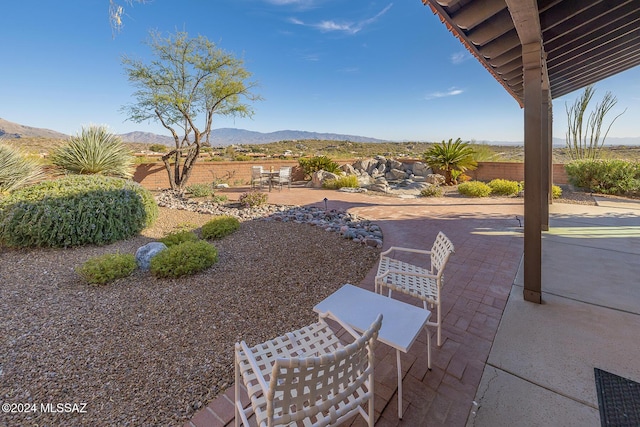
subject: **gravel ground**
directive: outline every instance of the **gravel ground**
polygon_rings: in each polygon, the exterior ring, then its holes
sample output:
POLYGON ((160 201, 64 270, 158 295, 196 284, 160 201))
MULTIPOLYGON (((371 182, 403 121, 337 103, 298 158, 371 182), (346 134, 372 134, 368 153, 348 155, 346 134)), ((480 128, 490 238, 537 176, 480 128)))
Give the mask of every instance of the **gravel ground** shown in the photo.
POLYGON ((92 256, 119 251, 133 253, 140 246, 180 226, 200 226, 212 216, 163 208, 157 223, 138 237, 107 246, 64 249, 0 250, 0 402, 14 404, 13 409, 24 410, 19 404, 36 404, 26 413, 0 413, 1 426, 154 426, 181 425, 233 382, 233 344, 242 338, 252 345, 314 321, 312 306, 345 283, 360 283, 376 262, 379 250, 363 246, 307 224, 254 221, 243 222, 239 231, 214 243, 219 253, 219 263, 201 273, 183 279, 157 279, 143 272, 101 287, 87 286, 74 272, 74 268, 92 256), (44 411, 40 404, 78 404, 72 413, 53 413, 44 411))

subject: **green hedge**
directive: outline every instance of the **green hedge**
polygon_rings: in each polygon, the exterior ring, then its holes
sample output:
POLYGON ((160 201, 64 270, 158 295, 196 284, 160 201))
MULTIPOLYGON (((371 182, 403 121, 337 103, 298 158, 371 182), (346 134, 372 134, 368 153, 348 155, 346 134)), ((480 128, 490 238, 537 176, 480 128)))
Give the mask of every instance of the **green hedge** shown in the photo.
POLYGON ((570 183, 581 188, 598 193, 617 195, 624 195, 636 193, 640 191, 640 163, 636 162, 621 160, 579 160, 568 163, 565 167, 570 183))
POLYGON ((240 228, 240 223, 237 218, 229 215, 222 215, 212 219, 203 225, 201 230, 202 238, 205 239, 211 239, 224 237, 234 232, 240 228))
POLYGON ((458 185, 458 192, 461 194, 472 197, 488 197, 491 193, 491 187, 483 182, 477 181, 468 181, 458 185))
POLYGON ((137 234, 143 229, 153 223, 158 215, 158 207, 151 193, 133 181, 97 175, 72 175, 57 180, 49 181, 21 189, 0 200, 0 244, 15 247, 65 247, 92 244, 102 245, 125 239, 137 234))

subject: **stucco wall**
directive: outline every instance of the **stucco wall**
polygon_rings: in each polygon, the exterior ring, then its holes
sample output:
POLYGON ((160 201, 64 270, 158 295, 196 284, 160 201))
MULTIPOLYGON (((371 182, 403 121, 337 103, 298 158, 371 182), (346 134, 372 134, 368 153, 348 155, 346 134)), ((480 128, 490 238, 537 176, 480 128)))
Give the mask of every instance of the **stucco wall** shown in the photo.
MULTIPOLYGON (((221 162, 207 162, 201 161, 195 164, 188 184, 199 183, 224 182, 232 186, 245 186, 250 183, 251 175, 251 166, 261 165, 267 169, 271 167, 277 169, 282 166, 292 166, 293 181, 303 180, 303 174, 296 160, 270 160, 257 162, 241 162, 237 161, 221 162)), ((489 181, 496 178, 500 178, 520 181, 524 180, 524 163, 488 162, 481 162, 476 170, 467 172, 474 180, 489 181)), ((133 179, 148 189, 153 190, 169 188, 168 176, 163 163, 150 163, 138 165, 133 179)), ((554 163, 554 184, 568 184, 567 176, 563 165, 554 163)), ((339 164, 352 163, 355 160, 338 160, 339 164)), ((409 163, 405 158, 401 161, 409 163)))

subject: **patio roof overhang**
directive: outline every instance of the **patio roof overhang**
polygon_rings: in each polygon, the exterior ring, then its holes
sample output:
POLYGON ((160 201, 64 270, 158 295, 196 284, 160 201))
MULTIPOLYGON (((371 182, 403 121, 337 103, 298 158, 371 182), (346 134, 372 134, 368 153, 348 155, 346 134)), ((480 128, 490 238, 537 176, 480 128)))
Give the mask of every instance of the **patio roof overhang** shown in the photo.
POLYGON ((542 45, 546 72, 552 98, 557 98, 640 64, 640 3, 636 0, 422 0, 473 55, 515 99, 520 106, 524 106, 524 91, 522 45, 539 40, 542 45))
POLYGON ((525 177, 526 187, 524 205, 525 214, 524 235, 524 300, 541 303, 542 297, 542 230, 548 230, 550 198, 552 181, 552 100, 628 69, 640 65, 640 0, 422 0, 475 57, 513 97, 524 110, 525 177))

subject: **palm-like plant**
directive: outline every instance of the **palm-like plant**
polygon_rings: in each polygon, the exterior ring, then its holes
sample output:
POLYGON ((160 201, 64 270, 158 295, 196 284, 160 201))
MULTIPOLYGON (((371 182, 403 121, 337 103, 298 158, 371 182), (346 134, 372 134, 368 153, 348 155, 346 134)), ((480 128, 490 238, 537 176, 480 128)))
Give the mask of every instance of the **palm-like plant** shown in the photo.
POLYGON ((87 128, 83 127, 81 133, 70 138, 68 142, 54 150, 51 156, 51 162, 55 165, 72 174, 97 174, 125 178, 130 178, 132 174, 132 167, 134 163, 134 159, 131 153, 123 144, 118 136, 109 132, 105 126, 91 126, 87 128))
POLYGON ((445 174, 445 184, 449 185, 457 183, 453 176, 453 171, 458 171, 463 172, 467 170, 474 170, 477 166, 477 162, 473 159, 474 151, 468 142, 464 142, 458 137, 454 142, 451 138, 448 142, 443 141, 433 146, 425 153, 424 158, 425 162, 432 168, 442 170, 445 174))
POLYGON ((17 149, 5 144, 0 143, 0 194, 7 193, 36 182, 44 177, 44 173, 39 163, 34 159, 26 157, 17 149))

